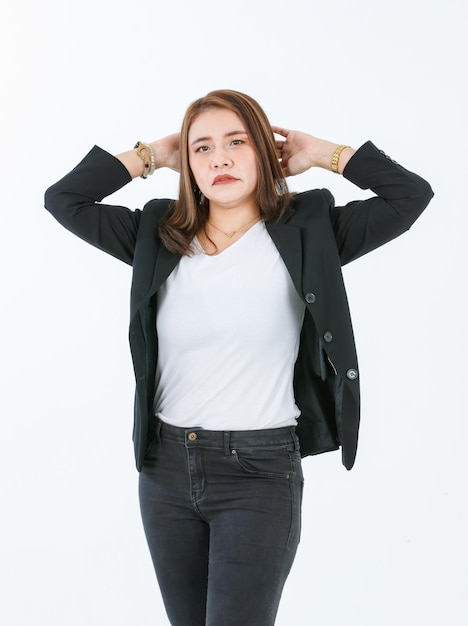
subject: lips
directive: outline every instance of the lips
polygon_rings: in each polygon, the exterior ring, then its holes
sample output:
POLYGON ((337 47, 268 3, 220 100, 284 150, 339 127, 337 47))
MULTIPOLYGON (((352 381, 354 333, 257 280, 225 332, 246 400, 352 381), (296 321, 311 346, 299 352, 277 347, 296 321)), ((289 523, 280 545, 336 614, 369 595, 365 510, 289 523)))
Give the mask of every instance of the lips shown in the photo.
POLYGON ((213 185, 224 184, 232 183, 233 182, 237 182, 235 181, 239 180, 229 175, 219 175, 217 176, 216 176, 213 182, 213 185))

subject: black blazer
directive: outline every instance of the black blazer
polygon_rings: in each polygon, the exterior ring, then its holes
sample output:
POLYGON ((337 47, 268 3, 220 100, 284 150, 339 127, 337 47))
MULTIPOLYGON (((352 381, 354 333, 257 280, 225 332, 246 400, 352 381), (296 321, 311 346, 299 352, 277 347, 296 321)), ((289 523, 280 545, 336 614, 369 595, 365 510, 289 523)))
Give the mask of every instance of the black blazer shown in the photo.
MULTIPOLYGON (((342 207, 334 207, 333 197, 327 189, 315 190, 297 194, 292 205, 280 221, 265 224, 280 253, 306 308, 294 378, 295 399, 301 412, 297 429, 303 456, 342 448, 343 465, 351 470, 356 456, 359 421, 359 374, 351 320, 340 267, 405 232, 420 215, 434 194, 429 184, 388 157, 368 141, 351 158, 342 174, 362 189, 371 189, 377 196, 367 200, 352 202, 342 207)), ((46 192, 45 205, 58 221, 82 239, 133 266, 131 298, 130 343, 136 380, 134 424, 133 436, 137 469, 141 468, 154 425, 153 402, 158 343, 156 333, 156 293, 178 262, 181 256, 168 252, 156 235, 156 223, 169 211, 171 199, 150 200, 142 210, 132 211, 124 207, 100 204, 101 200, 131 181, 129 173, 119 160, 95 146, 78 166, 46 192)))

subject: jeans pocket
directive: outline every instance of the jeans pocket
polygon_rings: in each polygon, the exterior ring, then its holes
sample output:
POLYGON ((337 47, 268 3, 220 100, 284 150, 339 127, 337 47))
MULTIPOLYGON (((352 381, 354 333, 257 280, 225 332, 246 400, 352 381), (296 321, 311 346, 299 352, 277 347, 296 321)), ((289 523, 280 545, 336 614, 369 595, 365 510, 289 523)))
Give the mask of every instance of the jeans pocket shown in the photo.
POLYGON ((259 477, 279 479, 290 479, 293 470, 290 452, 287 447, 273 449, 257 448, 243 448, 232 450, 232 457, 238 468, 240 468, 244 474, 259 477))
POLYGON ((290 459, 291 463, 292 472, 302 483, 304 480, 302 468, 302 460, 301 455, 298 449, 289 452, 290 459))

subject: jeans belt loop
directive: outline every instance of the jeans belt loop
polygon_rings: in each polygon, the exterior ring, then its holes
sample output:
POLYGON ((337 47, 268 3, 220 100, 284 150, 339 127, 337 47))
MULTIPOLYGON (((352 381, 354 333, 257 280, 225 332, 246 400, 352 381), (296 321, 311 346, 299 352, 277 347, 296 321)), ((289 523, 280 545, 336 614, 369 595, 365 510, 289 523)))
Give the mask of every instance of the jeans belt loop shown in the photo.
POLYGON ((225 456, 230 456, 231 452, 230 451, 230 431, 224 431, 223 434, 224 444, 224 448, 225 456))

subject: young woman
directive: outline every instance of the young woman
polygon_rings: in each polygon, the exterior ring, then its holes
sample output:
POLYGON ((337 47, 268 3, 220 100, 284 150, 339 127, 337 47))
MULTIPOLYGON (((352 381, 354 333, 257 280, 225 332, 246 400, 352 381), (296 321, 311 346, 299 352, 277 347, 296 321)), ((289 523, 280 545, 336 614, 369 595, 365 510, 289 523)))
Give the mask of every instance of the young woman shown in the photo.
POLYGON ((136 380, 134 441, 144 527, 169 619, 174 626, 273 625, 281 594, 299 543, 302 491, 301 457, 341 447, 344 466, 352 468, 356 452, 359 416, 359 374, 350 318, 340 267, 409 229, 432 197, 431 187, 368 142, 357 150, 271 125, 259 105, 250 96, 222 89, 196 101, 187 110, 180 133, 135 148, 114 157, 96 146, 75 169, 46 192, 46 208, 67 228, 85 240, 133 266, 130 337, 136 380), (181 172, 178 200, 150 200, 141 212, 100 202, 137 176, 146 177, 164 166, 181 172), (335 208, 332 195, 325 189, 290 195, 285 179, 313 167, 329 168, 376 196, 335 208))

